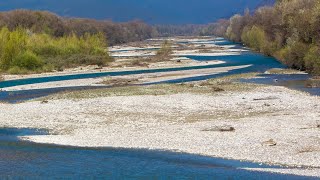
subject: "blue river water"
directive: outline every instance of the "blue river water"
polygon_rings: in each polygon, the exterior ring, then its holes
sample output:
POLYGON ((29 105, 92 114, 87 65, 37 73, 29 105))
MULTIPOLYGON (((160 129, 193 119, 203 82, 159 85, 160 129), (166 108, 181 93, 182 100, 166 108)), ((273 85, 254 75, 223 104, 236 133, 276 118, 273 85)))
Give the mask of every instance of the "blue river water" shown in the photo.
POLYGON ((248 79, 241 79, 240 82, 251 83, 260 84, 264 84, 278 86, 282 86, 306 92, 312 95, 319 96, 320 96, 320 80, 318 79, 312 79, 310 75, 306 74, 261 74, 257 76, 259 77, 248 79))
MULTIPOLYGON (((239 55, 219 56, 186 56, 186 57, 200 61, 221 60, 226 62, 222 64, 209 65, 171 68, 157 69, 150 69, 130 71, 110 72, 105 72, 82 74, 69 75, 34 78, 14 80, 4 81, 0 82, 0 88, 11 87, 15 86, 48 82, 70 80, 102 77, 127 75, 142 74, 161 72, 168 72, 186 70, 200 69, 204 69, 222 67, 239 66, 244 65, 248 65, 249 67, 229 71, 225 73, 211 75, 191 77, 192 78, 184 78, 167 81, 159 82, 157 83, 179 83, 204 80, 208 79, 235 74, 254 72, 263 72, 271 68, 283 68, 284 66, 273 58, 261 55, 256 53, 250 52, 245 52, 239 55)), ((61 88, 40 89, 34 90, 8 91, 0 92, 0 101, 9 102, 18 102, 34 98, 40 97, 59 92, 65 91, 85 89, 96 88, 105 88, 103 87, 65 87, 61 88)))
POLYGON ((127 75, 142 74, 162 72, 167 72, 187 70, 200 69, 204 69, 213 68, 234 66, 247 65, 253 65, 242 72, 251 72, 253 71, 258 72, 262 72, 268 69, 278 67, 285 67, 273 58, 254 53, 248 52, 249 53, 244 53, 240 55, 220 56, 186 56, 186 57, 201 61, 220 60, 226 61, 226 63, 222 64, 209 65, 197 66, 183 67, 171 68, 155 69, 151 69, 128 71, 106 72, 91 73, 70 75, 57 76, 43 77, 23 79, 4 81, 0 82, 0 88, 11 87, 21 85, 33 84, 40 83, 58 81, 72 80, 79 79, 94 78, 110 76, 116 76, 127 75))
POLYGON ((245 168, 276 169, 281 168, 286 169, 286 167, 266 165, 242 161, 222 159, 189 154, 164 151, 157 151, 142 149, 89 148, 80 148, 43 144, 37 144, 18 140, 15 136, 36 135, 42 135, 46 133, 46 130, 23 129, 0 129, 0 179, 176 179, 180 180, 187 179, 315 179, 317 178, 253 171, 245 170, 245 168))

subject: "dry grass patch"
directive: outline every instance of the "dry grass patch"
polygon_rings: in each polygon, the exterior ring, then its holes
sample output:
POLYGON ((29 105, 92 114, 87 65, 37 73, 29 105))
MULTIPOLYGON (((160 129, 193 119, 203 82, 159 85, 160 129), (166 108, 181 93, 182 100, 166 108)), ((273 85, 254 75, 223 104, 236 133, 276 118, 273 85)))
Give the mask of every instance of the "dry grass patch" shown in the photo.
POLYGON ((212 88, 216 90, 217 91, 246 91, 250 90, 254 88, 264 86, 262 85, 247 83, 243 83, 237 82, 237 80, 242 79, 252 78, 256 76, 258 74, 256 73, 248 73, 246 74, 240 74, 228 76, 220 78, 210 79, 205 81, 199 82, 194 85, 198 86, 212 88))
POLYGON ((191 114, 184 117, 182 121, 186 123, 192 123, 204 121, 221 120, 228 119, 239 120, 243 118, 256 117, 258 117, 264 115, 270 114, 276 112, 273 110, 257 110, 253 111, 245 110, 241 111, 223 110, 216 110, 210 113, 206 113, 198 114, 200 113, 195 114, 191 114))
POLYGON ((151 95, 167 95, 183 93, 200 94, 209 94, 213 95, 217 93, 223 93, 229 91, 246 91, 263 86, 261 85, 251 84, 236 82, 237 79, 243 78, 247 78, 255 76, 255 74, 251 73, 249 74, 234 75, 230 76, 221 78, 206 80, 207 81, 189 83, 175 84, 163 84, 143 86, 127 86, 130 80, 130 84, 138 81, 135 79, 107 79, 103 84, 119 84, 115 87, 108 88, 102 89, 86 90, 67 92, 60 93, 43 98, 39 100, 60 99, 74 99, 93 98, 115 96, 128 96, 151 95))
POLYGON ((129 59, 125 60, 118 61, 113 63, 111 66, 113 68, 133 67, 148 67, 152 64, 154 63, 170 61, 172 57, 171 56, 159 55, 155 55, 157 56, 143 57, 133 57, 129 59))
POLYGON ((149 58, 142 57, 140 58, 132 58, 127 60, 123 60, 116 62, 115 62, 110 66, 113 68, 131 67, 148 67, 148 66, 151 62, 150 63, 151 59, 149 58))
POLYGON ((291 69, 290 69, 274 68, 272 69, 268 69, 270 70, 266 71, 266 73, 271 74, 301 74, 302 72, 297 70, 291 69))
POLYGON ((126 78, 110 77, 106 77, 108 78, 104 78, 102 82, 99 84, 102 84, 110 86, 125 86, 138 83, 139 81, 139 79, 133 78, 126 78))

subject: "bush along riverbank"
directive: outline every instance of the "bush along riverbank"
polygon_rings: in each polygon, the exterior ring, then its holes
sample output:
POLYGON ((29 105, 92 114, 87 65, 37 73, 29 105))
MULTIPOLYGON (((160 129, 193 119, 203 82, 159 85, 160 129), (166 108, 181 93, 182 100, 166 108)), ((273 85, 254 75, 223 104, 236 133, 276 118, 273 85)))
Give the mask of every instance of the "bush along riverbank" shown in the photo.
POLYGON ((224 21, 220 21, 215 24, 213 31, 235 42, 240 42, 256 51, 275 57, 282 62, 290 67, 301 70, 304 70, 315 75, 320 75, 320 1, 316 0, 282 0, 277 2, 273 7, 261 7, 252 14, 247 9, 243 15, 237 14, 230 18, 228 22, 224 21))
POLYGON ((0 70, 5 73, 16 74, 36 73, 57 70, 59 71, 65 68, 70 68, 82 65, 96 65, 103 66, 112 60, 107 50, 107 44, 106 39, 102 33, 92 34, 85 34, 81 36, 77 36, 73 34, 60 37, 54 37, 45 33, 34 33, 27 29, 19 28, 11 31, 5 27, 0 30, 0 70))

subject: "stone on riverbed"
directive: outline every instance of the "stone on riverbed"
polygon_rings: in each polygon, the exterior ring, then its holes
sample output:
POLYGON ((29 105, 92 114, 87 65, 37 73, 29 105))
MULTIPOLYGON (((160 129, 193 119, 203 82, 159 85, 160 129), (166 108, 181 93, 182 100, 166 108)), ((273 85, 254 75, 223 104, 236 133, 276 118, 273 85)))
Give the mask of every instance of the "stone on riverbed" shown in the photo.
POLYGON ((44 100, 40 102, 42 103, 40 104, 46 104, 50 102, 48 100, 44 100))
POLYGON ((264 146, 276 146, 277 144, 277 142, 276 142, 272 139, 269 140, 264 142, 262 142, 263 147, 264 146))
POLYGON ((204 129, 201 131, 206 131, 221 132, 234 132, 235 130, 235 128, 231 126, 226 125, 224 126, 217 126, 209 128, 204 129))

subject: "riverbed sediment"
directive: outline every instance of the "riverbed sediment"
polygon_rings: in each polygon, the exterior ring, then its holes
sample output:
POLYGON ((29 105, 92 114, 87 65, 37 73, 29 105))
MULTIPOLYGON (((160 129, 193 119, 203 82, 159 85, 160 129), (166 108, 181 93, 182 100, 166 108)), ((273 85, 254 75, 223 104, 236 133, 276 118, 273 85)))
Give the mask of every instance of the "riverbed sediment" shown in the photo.
POLYGON ((294 166, 305 166, 318 168, 314 170, 296 171, 292 170, 292 173, 320 176, 319 168, 320 142, 319 119, 320 113, 319 109, 320 103, 319 98, 281 87, 261 87, 253 91, 243 92, 225 92, 212 95, 183 93, 179 94, 154 96, 150 95, 134 96, 121 96, 86 99, 59 99, 43 103, 36 101, 17 104, 0 104, 0 115, 2 120, 0 126, 11 127, 48 128, 56 135, 42 136, 30 136, 25 139, 35 142, 77 146, 139 148, 170 150, 211 156, 294 166), (230 126, 234 128, 234 132, 209 131, 204 130, 221 126, 230 126), (272 146, 264 143, 272 139, 277 144, 272 146))

